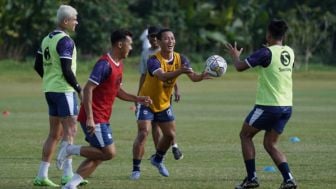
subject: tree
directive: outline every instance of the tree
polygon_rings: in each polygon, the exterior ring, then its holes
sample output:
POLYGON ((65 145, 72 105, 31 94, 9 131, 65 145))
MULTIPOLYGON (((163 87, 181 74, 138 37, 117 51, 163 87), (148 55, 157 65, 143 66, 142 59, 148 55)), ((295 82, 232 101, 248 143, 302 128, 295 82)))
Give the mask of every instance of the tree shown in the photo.
POLYGON ((1 23, 0 34, 0 59, 5 58, 23 59, 26 55, 28 53, 36 52, 37 48, 37 44, 39 43, 38 39, 41 39, 43 35, 45 35, 44 31, 51 29, 55 22, 55 10, 58 5, 50 1, 35 0, 27 1, 12 1, 8 0, 6 1, 1 1, 0 12, 0 19, 1 23))
MULTIPOLYGON (((336 18, 330 11, 324 12, 318 7, 311 8, 306 5, 299 5, 289 11, 280 14, 284 17, 291 18, 287 20, 290 27, 289 40, 299 56, 299 58, 303 56, 303 62, 305 66, 305 70, 308 70, 309 66, 309 62, 315 52, 317 52, 321 49, 328 50, 327 46, 329 47, 333 45, 333 40, 328 40, 334 38, 336 18)), ((299 66, 301 64, 296 64, 299 66)))

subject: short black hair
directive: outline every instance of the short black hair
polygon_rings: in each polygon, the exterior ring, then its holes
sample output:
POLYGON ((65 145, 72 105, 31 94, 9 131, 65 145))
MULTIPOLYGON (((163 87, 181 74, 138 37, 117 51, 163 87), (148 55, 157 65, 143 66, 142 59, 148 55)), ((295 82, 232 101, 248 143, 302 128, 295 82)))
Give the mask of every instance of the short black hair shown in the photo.
POLYGON ((173 31, 168 28, 163 28, 165 29, 162 29, 158 32, 157 37, 158 40, 161 40, 162 38, 162 34, 166 32, 171 32, 175 33, 173 31))
POLYGON ((126 40, 127 36, 132 37, 132 33, 130 31, 123 29, 119 29, 117 30, 116 30, 112 32, 110 37, 111 43, 112 45, 120 41, 126 40))
POLYGON ((285 35, 288 29, 288 26, 286 22, 282 20, 274 19, 269 23, 268 28, 268 30, 269 32, 272 37, 273 38, 277 40, 281 40, 285 35))
POLYGON ((155 35, 161 30, 157 27, 155 26, 152 26, 148 27, 148 35, 155 34, 155 35))

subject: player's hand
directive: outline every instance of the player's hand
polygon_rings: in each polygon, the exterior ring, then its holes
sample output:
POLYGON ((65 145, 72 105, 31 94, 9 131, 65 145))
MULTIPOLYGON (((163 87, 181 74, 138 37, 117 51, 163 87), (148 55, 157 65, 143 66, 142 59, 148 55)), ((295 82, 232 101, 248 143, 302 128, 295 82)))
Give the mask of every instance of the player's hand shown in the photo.
POLYGON ((151 98, 148 96, 138 96, 137 98, 137 102, 146 106, 148 106, 153 103, 151 98))
POLYGON ((96 126, 93 120, 94 119, 87 119, 86 125, 86 129, 87 131, 91 136, 94 135, 95 131, 95 128, 96 126))
POLYGON ((180 67, 181 73, 187 73, 185 74, 193 73, 193 71, 191 67, 182 67, 181 69, 180 67))
POLYGON ((174 96, 174 100, 175 102, 179 102, 181 98, 181 94, 180 96, 179 92, 175 91, 174 96))
POLYGON ((207 79, 213 79, 213 77, 212 77, 205 71, 203 71, 201 75, 202 79, 202 80, 207 79))
POLYGON ((233 58, 234 59, 239 59, 240 56, 243 50, 243 48, 240 48, 238 51, 237 44, 235 41, 234 46, 233 46, 229 43, 228 43, 225 45, 228 52, 233 58))

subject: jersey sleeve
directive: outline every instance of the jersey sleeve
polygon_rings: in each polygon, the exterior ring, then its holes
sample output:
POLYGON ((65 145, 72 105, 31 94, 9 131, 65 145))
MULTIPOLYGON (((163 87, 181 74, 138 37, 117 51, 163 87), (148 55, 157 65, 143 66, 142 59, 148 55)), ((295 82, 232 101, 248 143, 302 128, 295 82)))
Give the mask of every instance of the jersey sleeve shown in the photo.
POLYGON ((181 63, 182 67, 190 68, 191 66, 190 67, 190 62, 188 58, 185 56, 181 54, 180 56, 181 58, 181 63))
POLYGON ((153 73, 162 67, 161 66, 161 65, 158 59, 154 56, 153 56, 149 58, 147 62, 147 68, 150 75, 153 76, 153 73))
POLYGON ((245 61, 249 66, 250 67, 254 67, 258 66, 267 67, 271 62, 272 56, 271 51, 267 48, 262 48, 258 50, 245 59, 245 61))
POLYGON ((70 37, 66 36, 65 36, 61 39, 60 39, 58 43, 56 48, 58 53, 60 57, 60 58, 71 59, 73 54, 74 46, 75 45, 73 41, 70 37))
POLYGON ((98 85, 107 79, 112 70, 111 69, 108 62, 104 60, 99 60, 95 65, 90 75, 89 80, 90 81, 97 85, 98 85))

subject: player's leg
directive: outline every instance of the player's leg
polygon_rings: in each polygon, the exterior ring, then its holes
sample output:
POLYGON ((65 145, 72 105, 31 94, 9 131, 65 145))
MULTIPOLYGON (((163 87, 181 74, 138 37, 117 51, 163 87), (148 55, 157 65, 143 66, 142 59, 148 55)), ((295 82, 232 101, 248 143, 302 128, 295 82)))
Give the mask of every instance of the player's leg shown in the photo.
POLYGON ((172 148, 172 152, 175 160, 179 160, 183 159, 184 156, 176 141, 176 136, 172 142, 172 146, 171 144, 172 148))
MULTIPOLYGON (((68 145, 73 143, 76 133, 77 133, 76 116, 68 116, 64 118, 62 118, 63 132, 63 137, 62 141, 60 145, 60 150, 68 145)), ((70 156, 68 156, 64 162, 64 164, 59 166, 63 168, 63 174, 61 178, 61 184, 64 185, 72 178, 73 174, 72 161, 72 157, 70 156)), ((58 155, 60 154, 59 152, 58 155)))
POLYGON ((71 179, 63 188, 67 189, 68 188, 75 188, 85 181, 84 179, 91 175, 102 162, 101 160, 95 160, 85 159, 80 165, 73 177, 71 179))
POLYGON ((253 141, 253 138, 260 130, 253 127, 248 124, 245 121, 240 132, 240 136, 242 152, 244 160, 247 176, 243 181, 243 182, 235 187, 235 189, 254 188, 259 187, 259 185, 258 180, 256 175, 255 158, 255 149, 253 141))
POLYGON ((154 114, 154 120, 157 121, 162 132, 162 136, 159 141, 155 156, 154 155, 151 159, 152 166, 153 165, 158 168, 159 172, 162 176, 169 176, 169 173, 163 163, 164 156, 174 140, 176 135, 175 132, 176 132, 175 117, 173 111, 171 107, 170 107, 165 110, 154 114))
POLYGON ((156 122, 152 121, 152 136, 154 144, 155 150, 157 147, 157 143, 158 145, 159 139, 160 139, 162 135, 161 130, 157 124, 156 122))
POLYGON ((87 140, 90 144, 90 146, 83 146, 70 144, 63 149, 64 152, 63 157, 74 155, 79 155, 87 158, 79 167, 76 173, 68 184, 67 183, 65 188, 72 186, 77 186, 78 184, 82 185, 88 182, 83 178, 87 178, 96 168, 102 161, 106 161, 111 159, 115 157, 116 152, 115 147, 112 136, 112 131, 109 124, 105 123, 100 124, 96 124, 95 130, 94 134, 89 133, 85 124, 80 124, 85 134, 87 140))
POLYGON ((169 121, 167 122, 160 122, 159 125, 162 132, 162 136, 158 143, 157 150, 165 151, 166 152, 170 147, 172 143, 175 139, 176 133, 176 126, 175 121, 169 121))
POLYGON ((133 146, 133 165, 132 172, 130 178, 132 180, 138 180, 140 177, 140 167, 143 156, 145 152, 145 146, 147 137, 151 128, 151 120, 138 120, 137 122, 138 126, 138 130, 137 135, 134 141, 133 146))
POLYGON ((48 172, 51 160, 52 160, 53 153, 54 153, 57 147, 57 145, 61 138, 62 134, 62 128, 60 120, 58 117, 51 116, 50 115, 49 120, 50 125, 49 134, 43 146, 42 155, 42 161, 41 161, 39 169, 38 174, 34 181, 34 185, 39 186, 45 186, 58 187, 58 185, 49 180, 48 176, 48 172))
MULTIPOLYGON (((54 103, 57 103, 57 113, 59 117, 62 117, 63 135, 63 137, 57 157, 57 161, 56 162, 57 168, 62 170, 64 165, 65 161, 60 161, 61 151, 66 146, 73 143, 77 130, 77 116, 78 112, 77 103, 77 96, 75 92, 67 92, 65 93, 57 93, 53 94, 57 97, 57 101, 54 103)), ((70 165, 72 161, 71 160, 66 160, 67 166, 66 166, 68 170, 65 171, 65 173, 72 174, 72 166, 68 166, 70 165)), ((70 175, 62 175, 65 176, 72 176, 70 175)), ((71 159, 71 157, 68 157, 68 159, 71 159)))
POLYGON ((140 104, 138 104, 136 116, 137 120, 137 125, 138 129, 137 131, 137 135, 134 141, 133 146, 132 153, 133 151, 133 160, 132 158, 133 164, 132 172, 129 179, 133 180, 138 180, 140 177, 140 167, 143 155, 144 155, 145 149, 145 145, 147 137, 151 128, 154 115, 151 109, 150 108, 140 104))
POLYGON ((291 115, 291 107, 278 107, 274 117, 278 119, 273 119, 274 121, 273 125, 271 130, 266 132, 264 136, 264 147, 265 149, 271 157, 274 162, 277 166, 283 177, 283 183, 282 183, 280 188, 283 189, 287 189, 296 188, 297 186, 295 181, 291 173, 285 154, 277 147, 277 143, 279 138, 285 127, 285 126, 289 119, 291 115))
POLYGON ((244 122, 244 123, 239 136, 240 136, 242 151, 243 156, 246 166, 247 164, 246 169, 248 174, 248 178, 252 178, 255 177, 256 173, 255 168, 255 162, 254 164, 256 154, 254 145, 253 140, 253 138, 260 130, 253 127, 248 124, 249 123, 244 122), (249 166, 248 164, 249 161, 253 161, 253 165, 249 166))
POLYGON ((87 129, 86 125, 81 123, 81 126, 85 134, 85 138, 90 144, 90 146, 85 146, 70 144, 64 147, 60 150, 60 160, 63 161, 68 157, 72 155, 79 155, 87 158, 91 160, 100 160, 104 161, 112 159, 115 155, 115 153, 114 146, 111 147, 109 146, 113 144, 112 131, 109 124, 107 123, 96 124, 95 127, 95 133, 93 134, 89 133, 87 129))
POLYGON ((263 111, 255 107, 254 107, 245 120, 239 135, 240 137, 242 152, 246 169, 247 175, 244 180, 240 184, 235 187, 235 189, 251 188, 255 188, 260 186, 259 185, 256 173, 255 158, 255 149, 253 141, 253 137, 263 128, 258 126, 263 125, 263 111))
POLYGON ((168 177, 169 175, 169 173, 163 162, 164 157, 167 151, 170 147, 175 137, 175 122, 174 120, 172 121, 164 122, 160 122, 159 125, 162 131, 163 136, 161 138, 158 144, 158 145, 155 156, 151 157, 151 164, 158 168, 160 175, 168 177))
MULTIPOLYGON (((78 186, 79 184, 83 182, 85 178, 89 177, 103 161, 109 160, 115 157, 116 151, 114 143, 111 144, 101 149, 99 149, 96 147, 91 146, 83 147, 80 148, 80 155, 87 158, 81 164, 78 168, 75 175, 72 178, 65 186, 65 188, 69 188, 78 186), (98 159, 91 159, 88 157, 93 157, 98 159)), ((69 149, 70 152, 74 150, 75 149, 69 149)))
POLYGON ((283 177, 283 182, 281 188, 287 189, 296 188, 296 184, 292 175, 290 171, 289 165, 288 165, 286 157, 283 152, 280 151, 276 145, 279 137, 279 135, 276 131, 272 130, 270 131, 265 133, 264 140, 264 147, 265 149, 271 157, 274 162, 277 166, 281 173, 283 177))
POLYGON ((43 146, 42 155, 42 161, 41 161, 39 169, 38 174, 34 180, 34 185, 39 186, 45 186, 58 187, 60 186, 56 184, 49 180, 48 176, 48 172, 51 160, 52 160, 53 153, 55 152, 57 145, 62 136, 62 132, 63 132, 60 118, 58 117, 57 116, 57 109, 53 96, 49 93, 45 93, 46 100, 48 104, 49 112, 49 133, 47 138, 43 146))

